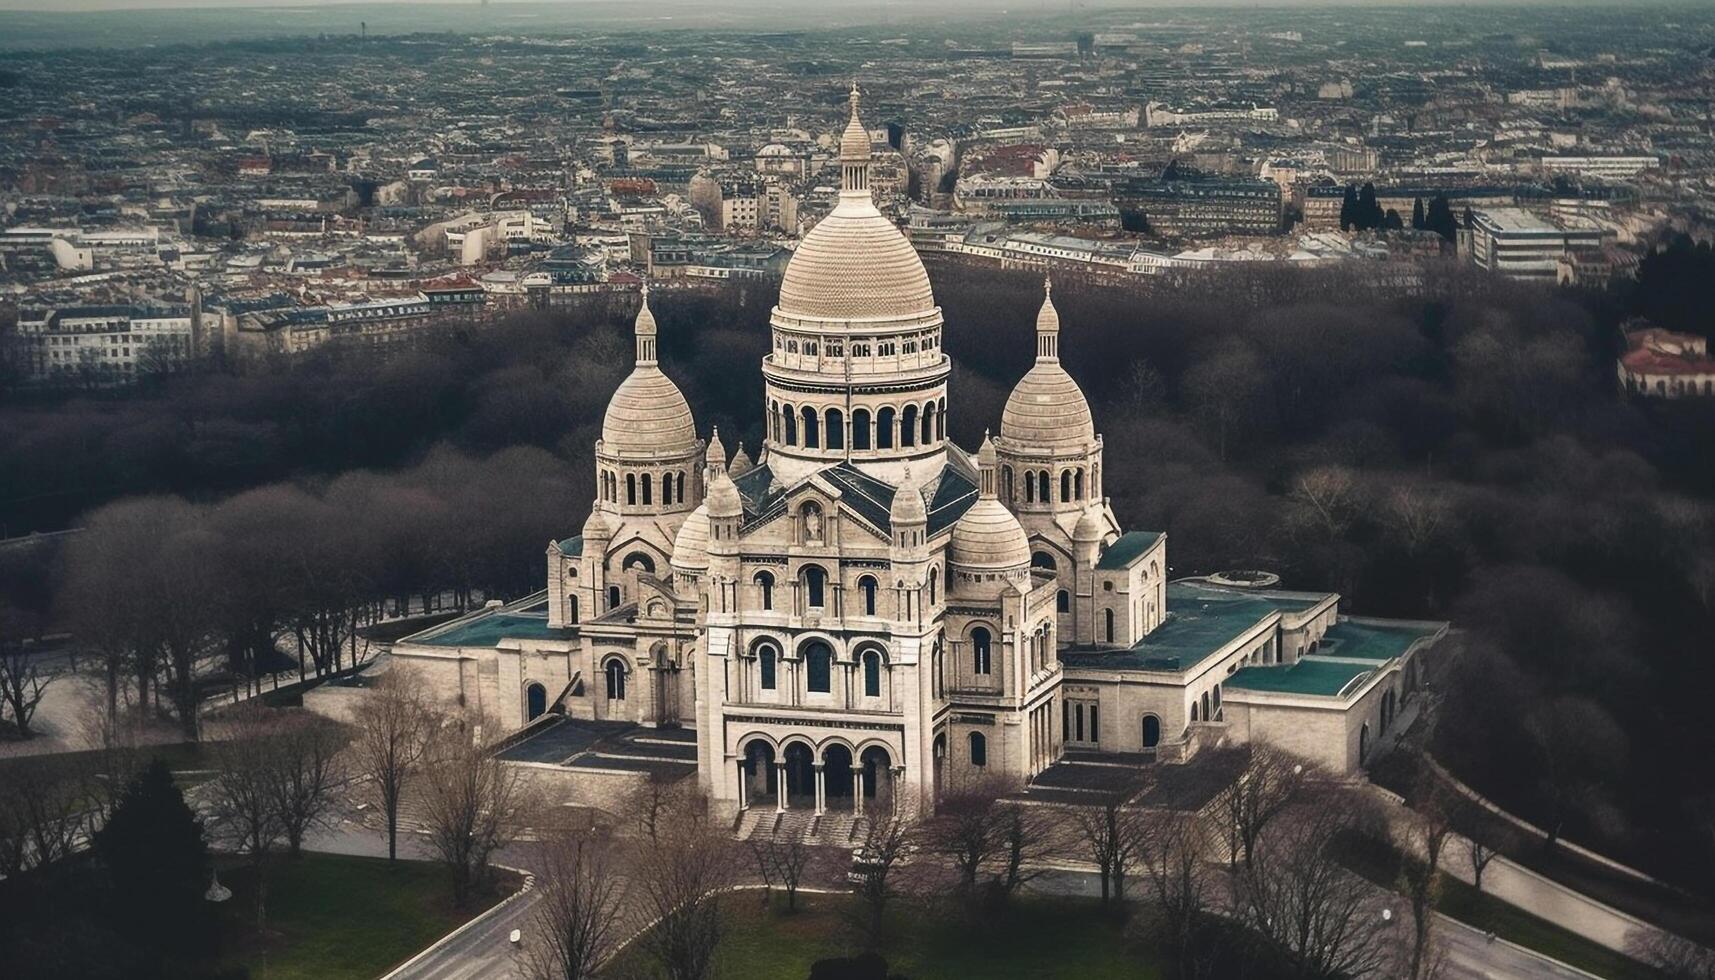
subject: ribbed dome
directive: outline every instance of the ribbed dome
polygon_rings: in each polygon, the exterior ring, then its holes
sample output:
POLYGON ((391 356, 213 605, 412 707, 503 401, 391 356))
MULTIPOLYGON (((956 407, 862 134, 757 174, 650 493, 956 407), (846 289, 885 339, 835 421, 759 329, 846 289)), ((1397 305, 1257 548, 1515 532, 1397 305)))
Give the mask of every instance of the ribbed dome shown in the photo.
POLYGON ((1001 437, 1014 447, 1057 450, 1083 448, 1095 439, 1092 414, 1081 389, 1057 361, 1038 361, 1015 386, 1004 407, 1001 425, 1001 437))
POLYGON ((700 571, 708 568, 709 560, 707 549, 710 533, 710 525, 707 504, 702 504, 690 513, 682 524, 674 540, 671 563, 674 568, 689 571, 700 571))
POLYGON ((705 502, 702 506, 710 517, 728 518, 742 517, 743 513, 742 499, 733 481, 727 473, 719 472, 711 481, 705 502))
POLYGON ((919 257, 905 236, 868 201, 846 197, 806 235, 787 265, 780 291, 779 308, 782 313, 801 318, 842 320, 864 318, 907 317, 929 314, 935 306, 929 278, 919 257))
POLYGON ((694 451, 697 439, 692 412, 682 392, 658 367, 651 364, 638 366, 620 385, 610 400, 604 418, 602 435, 604 452, 621 454, 640 453, 669 455, 694 451))
POLYGON ((1083 512, 1075 526, 1073 533, 1073 541, 1086 542, 1099 542, 1106 530, 1099 508, 1095 507, 1090 507, 1083 512))
POLYGON ((921 490, 911 476, 908 466, 904 478, 897 489, 890 510, 890 523, 895 526, 917 524, 927 523, 927 510, 924 504, 921 490))
POLYGON ((978 500, 955 524, 952 535, 949 561, 958 569, 993 571, 1017 569, 1028 566, 1031 558, 1029 541, 1017 518, 995 498, 985 496, 978 500))

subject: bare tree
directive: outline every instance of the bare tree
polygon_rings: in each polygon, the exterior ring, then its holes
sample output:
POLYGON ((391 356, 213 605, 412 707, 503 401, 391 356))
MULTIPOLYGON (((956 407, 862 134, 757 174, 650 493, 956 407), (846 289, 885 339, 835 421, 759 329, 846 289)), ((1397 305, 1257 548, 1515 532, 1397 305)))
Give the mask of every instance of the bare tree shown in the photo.
POLYGON ((1222 807, 1229 836, 1229 862, 1236 867, 1241 856, 1247 866, 1260 837, 1271 822, 1301 797, 1314 774, 1313 767, 1301 759, 1266 745, 1254 743, 1240 751, 1249 752, 1244 770, 1224 795, 1222 807))
POLYGON ((367 779, 369 789, 386 820, 389 860, 397 858, 398 824, 401 802, 408 782, 415 778, 438 721, 417 674, 405 671, 388 671, 379 677, 375 686, 364 693, 357 710, 352 753, 356 772, 367 779))
POLYGON ((1198 977, 1197 940, 1200 923, 1209 906, 1209 892, 1213 884, 1204 855, 1209 846, 1206 825, 1198 815, 1166 811, 1145 811, 1129 827, 1135 835, 1132 846, 1137 864, 1155 902, 1160 938, 1177 953, 1180 977, 1198 977))
POLYGON ((0 720, 4 720, 8 711, 12 723, 20 737, 27 738, 32 735, 30 722, 48 687, 57 675, 41 666, 39 658, 28 654, 21 644, 0 643, 0 709, 0 720))
POLYGON ((1050 811, 1038 805, 1013 802, 1006 805, 1000 821, 1000 845, 997 861, 998 866, 992 881, 994 895, 998 901, 1008 901, 1025 884, 1041 875, 1044 870, 1040 862, 1060 849, 1060 836, 1057 825, 1050 811))
POLYGON ((1404 972, 1378 898, 1384 893, 1345 868, 1335 857, 1336 843, 1344 832, 1355 830, 1362 821, 1362 800, 1352 793, 1330 790, 1280 813, 1257 840, 1248 861, 1237 870, 1239 907, 1245 921, 1305 977, 1352 978, 1381 974, 1395 977, 1404 972))
POLYGON ((796 912, 796 896, 812 855, 811 847, 799 836, 789 835, 782 838, 771 836, 752 837, 748 842, 758 872, 764 883, 764 903, 766 904, 775 884, 779 884, 786 896, 788 912, 796 912))
POLYGON ((308 831, 324 823, 333 798, 333 790, 346 776, 345 760, 342 753, 349 736, 344 726, 318 715, 294 709, 278 721, 272 736, 273 756, 271 770, 274 799, 281 831, 292 857, 300 856, 303 839, 308 831))
POLYGON ((867 825, 860 849, 854 857, 853 868, 862 915, 859 924, 868 948, 878 949, 884 941, 886 912, 899 890, 899 870, 917 846, 921 825, 909 803, 895 796, 895 805, 865 818, 867 825))
POLYGON ((1123 905, 1125 897, 1125 879, 1133 854, 1132 850, 1138 837, 1135 826, 1139 814, 1126 805, 1131 793, 1116 793, 1105 796, 1098 802, 1073 807, 1070 816, 1079 848, 1097 865, 1101 888, 1101 899, 1104 906, 1112 904, 1123 905))
POLYGON ((657 838, 644 848, 639 858, 635 885, 655 923, 639 940, 668 980, 703 980, 710 976, 722 935, 722 908, 734 882, 735 862, 731 839, 708 821, 706 802, 690 796, 684 805, 672 809, 657 838))
POLYGON ((1453 814, 1456 804, 1431 768, 1419 766, 1421 776, 1402 830, 1405 858, 1401 863, 1401 890, 1410 904, 1413 918, 1412 948, 1407 976, 1412 980, 1427 980, 1435 964, 1433 937, 1435 910, 1441 887, 1441 856, 1454 832, 1453 814))
POLYGON ((493 730, 493 726, 468 717, 438 729, 423 770, 421 801, 430 844, 451 873, 455 903, 462 906, 491 881, 490 856, 522 829, 530 795, 519 770, 502 762, 475 740, 474 732, 493 730))
POLYGON ((957 874, 958 893, 969 902, 977 897, 980 874, 999 856, 1004 845, 1004 825, 1008 809, 1002 798, 1012 789, 1010 783, 998 776, 981 776, 969 779, 953 781, 936 805, 935 814, 921 826, 920 837, 924 849, 950 860, 957 874))
POLYGON ((32 869, 48 865, 72 854, 88 827, 85 784, 90 774, 74 757, 46 755, 9 760, 0 771, 0 876, 11 880, 32 869))
POLYGON ((270 710, 252 702, 237 709, 222 736, 211 743, 210 752, 215 772, 206 789, 211 811, 211 833, 248 858, 254 876, 257 926, 263 928, 266 922, 266 856, 283 835, 277 796, 276 751, 271 742, 275 721, 270 710))
POLYGON ((521 971, 531 980, 586 980, 615 948, 619 921, 625 906, 626 884, 610 854, 611 840, 590 830, 558 829, 550 832, 540 846, 536 882, 539 896, 529 920, 530 941, 520 946, 521 971))

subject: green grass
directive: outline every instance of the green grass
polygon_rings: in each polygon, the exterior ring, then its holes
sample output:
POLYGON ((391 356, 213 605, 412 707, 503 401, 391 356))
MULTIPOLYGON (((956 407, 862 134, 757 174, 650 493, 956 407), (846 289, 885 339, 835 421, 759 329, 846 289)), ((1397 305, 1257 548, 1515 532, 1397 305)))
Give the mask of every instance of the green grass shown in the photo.
MULTIPOLYGON (((1665 980, 1659 972, 1624 955, 1553 924, 1456 879, 1443 874, 1436 908, 1448 917, 1610 980, 1665 980)), ((1348 838, 1342 842, 1341 862, 1375 883, 1397 891, 1401 856, 1392 846, 1367 838, 1348 838)))
POLYGON ((254 883, 246 865, 222 868, 221 879, 235 894, 221 909, 227 964, 248 966, 253 980, 373 980, 492 904, 493 898, 462 911, 452 908, 447 872, 437 864, 305 853, 300 859, 277 858, 268 866, 267 931, 261 936, 254 929, 254 883))
MULTIPOLYGON (((1083 980, 1155 980, 1163 975, 1159 957, 1127 937, 1124 927, 1101 915, 1093 900, 1024 898, 1009 911, 977 921, 949 912, 930 914, 903 905, 892 918, 890 939, 882 951, 891 971, 919 980, 962 980, 978 976, 990 980, 1035 980, 1042 977, 1075 976, 1083 980)), ((799 911, 787 915, 778 896, 774 907, 763 910, 759 892, 736 892, 727 906, 727 928, 719 954, 716 977, 752 980, 804 980, 816 960, 859 952, 849 921, 857 900, 843 895, 799 895, 799 911)), ((652 977, 652 964, 639 945, 632 944, 601 974, 605 978, 652 977)))

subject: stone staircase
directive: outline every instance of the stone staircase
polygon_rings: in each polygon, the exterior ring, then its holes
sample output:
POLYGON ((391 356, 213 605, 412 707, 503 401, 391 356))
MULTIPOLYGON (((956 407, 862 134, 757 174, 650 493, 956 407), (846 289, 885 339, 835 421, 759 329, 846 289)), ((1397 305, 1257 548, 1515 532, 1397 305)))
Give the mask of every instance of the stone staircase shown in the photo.
POLYGON ((778 840, 800 840, 813 845, 844 847, 856 846, 867 829, 867 820, 848 811, 830 811, 818 817, 809 810, 797 809, 779 812, 768 806, 754 806, 738 815, 733 832, 736 839, 746 841, 757 838, 772 838, 778 840))

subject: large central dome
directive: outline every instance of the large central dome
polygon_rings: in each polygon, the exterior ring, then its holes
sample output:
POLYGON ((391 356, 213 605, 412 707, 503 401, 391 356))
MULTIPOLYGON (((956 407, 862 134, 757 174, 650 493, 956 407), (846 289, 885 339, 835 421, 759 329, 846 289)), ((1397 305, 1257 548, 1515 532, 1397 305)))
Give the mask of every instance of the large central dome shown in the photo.
POLYGON ((781 313, 799 318, 839 320, 908 317, 930 313, 935 305, 928 276, 917 253, 901 232, 868 201, 843 196, 837 207, 808 233, 786 267, 778 304, 781 313))
POLYGON ((932 313, 935 307, 929 279, 918 254, 902 233, 875 207, 867 176, 871 152, 869 135, 857 116, 857 91, 853 88, 849 121, 840 141, 841 189, 836 207, 807 234, 786 267, 777 310, 784 315, 806 320, 883 320, 920 317, 932 313))

